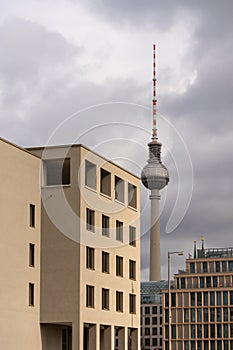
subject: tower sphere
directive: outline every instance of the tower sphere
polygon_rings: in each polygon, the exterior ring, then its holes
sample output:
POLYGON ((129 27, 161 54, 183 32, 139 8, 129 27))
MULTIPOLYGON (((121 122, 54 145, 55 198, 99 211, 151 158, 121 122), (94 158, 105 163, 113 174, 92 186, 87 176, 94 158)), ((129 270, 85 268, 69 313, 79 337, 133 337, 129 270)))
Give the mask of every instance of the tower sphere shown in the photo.
POLYGON ((169 180, 169 174, 167 168, 162 164, 161 159, 161 144, 152 142, 148 144, 149 148, 149 157, 148 162, 142 170, 141 175, 141 180, 144 186, 147 188, 151 190, 155 189, 160 190, 166 186, 168 184, 169 180))

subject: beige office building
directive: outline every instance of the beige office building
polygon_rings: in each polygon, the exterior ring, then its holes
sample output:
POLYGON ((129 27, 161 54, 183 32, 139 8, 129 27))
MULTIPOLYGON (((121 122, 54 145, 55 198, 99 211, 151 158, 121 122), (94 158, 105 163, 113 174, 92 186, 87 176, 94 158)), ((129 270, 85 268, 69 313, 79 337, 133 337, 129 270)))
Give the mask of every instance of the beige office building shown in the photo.
POLYGON ((81 145, 63 146, 31 149, 27 151, 1 140, 2 169, 1 176, 1 257, 2 261, 1 268, 4 283, 1 292, 1 338, 4 349, 83 350, 129 350, 139 349, 140 328, 140 215, 139 178, 81 145))
POLYGON ((194 256, 186 259, 186 270, 177 272, 174 277, 174 287, 171 291, 171 349, 169 349, 168 338, 168 295, 167 291, 163 291, 164 321, 163 327, 164 341, 164 350, 233 350, 233 344, 233 248, 219 248, 205 249, 202 241, 202 248, 198 250, 194 249, 194 256))
POLYGON ((24 350, 41 349, 40 322, 40 206, 41 202, 40 195, 40 159, 25 150, 10 143, 0 138, 0 153, 1 157, 0 186, 0 274, 1 278, 0 295, 0 335, 1 343, 0 348, 6 350, 11 350, 20 349, 24 350))

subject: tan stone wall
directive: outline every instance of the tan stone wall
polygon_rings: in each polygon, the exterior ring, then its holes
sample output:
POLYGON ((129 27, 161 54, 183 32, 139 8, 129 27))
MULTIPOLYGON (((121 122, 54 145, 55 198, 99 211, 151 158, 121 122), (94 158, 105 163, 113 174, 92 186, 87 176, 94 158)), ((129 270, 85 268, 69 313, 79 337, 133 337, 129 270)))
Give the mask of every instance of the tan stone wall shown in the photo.
POLYGON ((1 170, 0 173, 0 220, 1 224, 0 235, 0 273, 1 277, 0 300, 0 330, 1 348, 5 350, 21 350, 41 349, 41 345, 39 319, 40 307, 39 303, 40 297, 39 279, 40 267, 40 159, 13 145, 0 139, 1 170), (35 284, 35 306, 29 306, 28 286, 29 282, 35 284), (35 227, 29 227, 29 207, 30 203, 35 205, 36 210, 35 227), (29 243, 35 244, 35 267, 29 267, 29 243))

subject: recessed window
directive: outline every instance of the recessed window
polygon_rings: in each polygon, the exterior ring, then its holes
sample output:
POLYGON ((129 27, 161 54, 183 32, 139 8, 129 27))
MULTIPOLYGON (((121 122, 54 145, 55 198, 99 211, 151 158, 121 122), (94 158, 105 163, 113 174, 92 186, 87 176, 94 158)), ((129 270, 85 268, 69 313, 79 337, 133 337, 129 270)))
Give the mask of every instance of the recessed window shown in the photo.
POLYGON ((129 261, 129 278, 133 280, 136 280, 136 261, 130 260, 129 261))
POLYGON ((116 223, 116 240, 123 242, 123 222, 117 220, 116 223))
POLYGON ((101 168, 100 173, 100 189, 101 193, 106 194, 106 195, 111 196, 111 173, 106 170, 101 168))
POLYGON ((109 253, 102 251, 102 272, 105 273, 109 273, 109 253))
POLYGON ((94 248, 88 247, 86 247, 86 267, 87 269, 91 269, 94 270, 95 266, 94 261, 95 263, 95 252, 94 248))
POLYGON ((29 212, 29 221, 30 227, 35 227, 35 205, 31 204, 30 203, 29 212))
POLYGON ((87 160, 85 160, 85 185, 93 189, 96 189, 96 165, 87 160))
POLYGON ((123 203, 124 203, 125 199, 125 196, 124 191, 125 187, 124 180, 119 177, 115 176, 115 199, 123 203))
POLYGON ((70 184, 70 158, 67 158, 63 159, 57 159, 45 160, 43 161, 44 173, 44 181, 46 186, 66 185, 70 184))
POLYGON ((124 277, 123 276, 123 257, 119 256, 116 256, 116 276, 124 277))
POLYGON ((88 208, 86 210, 86 229, 93 232, 95 231, 95 211, 92 210, 88 208))
POLYGON ((102 215, 102 235, 105 236, 109 237, 110 235, 110 218, 108 216, 104 215, 102 215))
POLYGON ((134 294, 129 294, 129 313, 134 314, 136 314, 136 295, 134 294))
POLYGON ((31 243, 29 245, 29 266, 34 267, 35 265, 35 245, 31 243))
POLYGON ((109 289, 102 288, 102 309, 107 310, 109 310, 109 289))
POLYGON ((90 307, 94 308, 94 286, 88 285, 86 285, 86 307, 90 307))
POLYGON ((136 209, 137 207, 137 190, 136 186, 130 183, 128 183, 128 205, 131 206, 131 207, 136 209))
POLYGON ((34 283, 29 283, 29 306, 34 306, 34 283))
POLYGON ((123 312, 123 292, 117 291, 116 292, 116 311, 123 312))
POLYGON ((132 226, 129 226, 129 244, 132 246, 136 247, 136 228, 132 226))

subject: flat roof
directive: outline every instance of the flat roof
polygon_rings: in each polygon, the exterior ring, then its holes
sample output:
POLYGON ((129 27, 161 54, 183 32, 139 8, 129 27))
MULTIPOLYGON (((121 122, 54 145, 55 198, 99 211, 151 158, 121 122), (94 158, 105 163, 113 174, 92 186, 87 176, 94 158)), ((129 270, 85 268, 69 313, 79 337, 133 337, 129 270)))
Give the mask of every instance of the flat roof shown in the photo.
POLYGON ((49 149, 66 148, 77 147, 81 147, 101 158, 106 161, 115 166, 126 172, 132 176, 140 180, 140 177, 136 175, 128 170, 112 161, 105 157, 99 154, 86 146, 82 144, 66 144, 68 145, 46 146, 33 147, 27 148, 29 147, 25 148, 30 151, 31 150, 38 150, 49 149))

